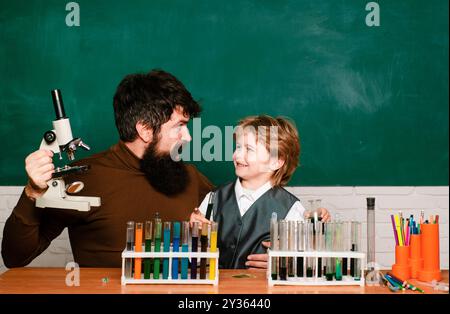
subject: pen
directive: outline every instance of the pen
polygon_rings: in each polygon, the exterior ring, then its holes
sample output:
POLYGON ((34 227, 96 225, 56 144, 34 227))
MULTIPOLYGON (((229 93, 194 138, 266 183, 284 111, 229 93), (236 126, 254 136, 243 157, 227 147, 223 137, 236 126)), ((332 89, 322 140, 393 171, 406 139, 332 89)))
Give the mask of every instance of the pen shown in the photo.
POLYGON ((211 215, 214 203, 215 196, 215 192, 214 191, 210 192, 207 209, 205 217, 206 219, 210 220, 211 215))
POLYGON ((414 291, 418 291, 419 292, 424 293, 424 290, 421 289, 407 282, 406 280, 404 281, 401 280, 390 273, 389 272, 386 276, 390 277, 393 280, 399 284, 403 287, 410 289, 414 291))

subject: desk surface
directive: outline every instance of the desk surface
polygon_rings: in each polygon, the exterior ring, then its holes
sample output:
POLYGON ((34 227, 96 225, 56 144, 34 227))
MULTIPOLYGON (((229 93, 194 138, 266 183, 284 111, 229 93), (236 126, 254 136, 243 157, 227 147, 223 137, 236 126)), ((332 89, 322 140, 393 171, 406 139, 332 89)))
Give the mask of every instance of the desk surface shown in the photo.
MULTIPOLYGON (((373 286, 336 286, 332 287, 322 286, 279 286, 269 287, 265 275, 265 271, 251 270, 220 270, 219 286, 205 285, 121 285, 120 280, 121 270, 113 268, 80 268, 80 286, 69 287, 65 284, 66 276, 69 272, 62 268, 18 268, 9 270, 0 276, 0 294, 9 293, 13 294, 20 293, 28 294, 43 293, 57 294, 61 293, 112 294, 162 293, 177 294, 306 294, 312 293, 339 294, 378 294, 391 293, 387 287, 373 286), (232 276, 246 273, 251 278, 236 278, 232 276), (108 282, 104 283, 102 279, 108 277, 108 282)), ((416 284, 428 293, 441 293, 435 291, 430 287, 423 285, 412 279, 411 283, 416 284)), ((448 282, 448 271, 443 271, 443 281, 448 282)), ((412 291, 396 292, 396 294, 418 293, 412 291)))

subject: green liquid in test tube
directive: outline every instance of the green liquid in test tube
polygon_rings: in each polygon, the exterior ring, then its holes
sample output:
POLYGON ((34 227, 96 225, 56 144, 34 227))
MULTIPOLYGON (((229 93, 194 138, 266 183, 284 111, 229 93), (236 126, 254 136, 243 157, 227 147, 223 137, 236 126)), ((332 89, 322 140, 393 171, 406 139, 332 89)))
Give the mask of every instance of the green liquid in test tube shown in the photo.
MULTIPOLYGON (((164 252, 170 252, 171 238, 171 222, 164 222, 164 235, 163 239, 164 247, 164 252)), ((163 279, 168 279, 169 271, 169 258, 164 258, 163 261, 163 279)))
MULTIPOLYGON (((341 247, 343 243, 342 234, 342 223, 338 221, 335 225, 334 249, 334 251, 342 251, 341 247)), ((338 257, 334 259, 336 260, 335 277, 337 281, 343 280, 342 279, 342 258, 338 257)))
MULTIPOLYGON (((155 220, 155 229, 154 238, 155 244, 154 251, 156 252, 160 252, 161 250, 161 240, 162 226, 161 219, 157 218, 155 220)), ((159 279, 160 271, 160 258, 155 258, 154 261, 154 268, 153 279, 159 279)))
MULTIPOLYGON (((152 241, 153 233, 153 225, 152 221, 146 221, 145 224, 145 252, 151 252, 152 241)), ((145 258, 144 261, 144 279, 150 279, 151 270, 152 264, 152 259, 150 258, 145 258)))

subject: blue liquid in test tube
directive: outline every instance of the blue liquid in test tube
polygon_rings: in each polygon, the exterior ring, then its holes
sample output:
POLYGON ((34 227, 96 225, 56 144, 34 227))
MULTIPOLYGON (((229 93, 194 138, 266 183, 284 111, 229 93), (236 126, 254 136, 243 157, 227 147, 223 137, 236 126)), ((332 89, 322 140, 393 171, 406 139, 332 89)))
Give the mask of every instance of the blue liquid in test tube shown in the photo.
MULTIPOLYGON (((173 225, 173 237, 172 242, 173 248, 173 252, 179 252, 180 238, 180 223, 178 222, 174 222, 173 225)), ((179 259, 177 258, 173 258, 172 261, 172 279, 178 279, 178 267, 179 259)))
MULTIPOLYGON (((171 242, 170 239, 171 227, 171 223, 169 222, 164 222, 164 248, 164 252, 170 252, 170 246, 171 242)), ((169 271, 169 258, 164 258, 163 261, 163 279, 168 279, 169 271)))

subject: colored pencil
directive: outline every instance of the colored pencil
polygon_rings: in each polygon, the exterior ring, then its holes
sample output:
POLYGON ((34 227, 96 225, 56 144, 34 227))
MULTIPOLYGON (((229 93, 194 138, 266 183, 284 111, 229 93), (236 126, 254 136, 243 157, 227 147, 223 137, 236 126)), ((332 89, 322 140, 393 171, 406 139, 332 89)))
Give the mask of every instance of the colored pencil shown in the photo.
POLYGON ((399 244, 398 236, 397 231, 396 225, 395 222, 394 215, 391 215, 391 219, 394 235, 394 237, 396 244, 397 247, 399 244))

